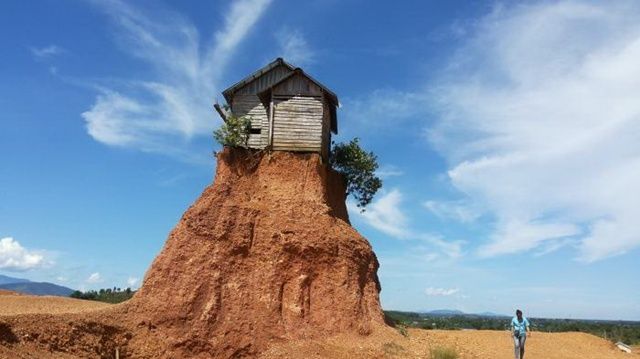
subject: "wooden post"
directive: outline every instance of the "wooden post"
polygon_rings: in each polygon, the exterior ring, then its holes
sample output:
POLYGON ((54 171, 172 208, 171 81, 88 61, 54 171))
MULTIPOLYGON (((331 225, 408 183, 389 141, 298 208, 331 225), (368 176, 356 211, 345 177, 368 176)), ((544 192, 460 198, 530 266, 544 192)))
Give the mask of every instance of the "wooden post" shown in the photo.
POLYGON ((119 349, 120 348, 116 347, 115 354, 115 359, 120 359, 119 354, 119 349))
POLYGON ((273 144, 273 140, 274 116, 274 106, 273 93, 271 93, 271 97, 268 116, 269 118, 269 135, 268 146, 271 148, 273 144))

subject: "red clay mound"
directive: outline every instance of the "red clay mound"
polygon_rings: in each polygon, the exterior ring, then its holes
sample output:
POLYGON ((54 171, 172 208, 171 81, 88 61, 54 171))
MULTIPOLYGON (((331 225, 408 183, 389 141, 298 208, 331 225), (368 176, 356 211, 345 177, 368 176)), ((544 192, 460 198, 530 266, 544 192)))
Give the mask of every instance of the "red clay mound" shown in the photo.
POLYGON ((380 285, 377 276, 378 263, 369 243, 350 226, 344 200, 344 187, 339 176, 323 165, 318 155, 277 152, 269 154, 227 149, 219 154, 215 181, 187 211, 171 233, 164 247, 147 273, 142 287, 133 299, 121 307, 128 322, 140 329, 128 346, 134 356, 149 352, 151 343, 163 343, 158 355, 168 357, 237 357, 254 355, 266 349, 270 342, 289 339, 312 338, 338 333, 368 334, 374 326, 383 324, 383 316, 379 302, 380 285))

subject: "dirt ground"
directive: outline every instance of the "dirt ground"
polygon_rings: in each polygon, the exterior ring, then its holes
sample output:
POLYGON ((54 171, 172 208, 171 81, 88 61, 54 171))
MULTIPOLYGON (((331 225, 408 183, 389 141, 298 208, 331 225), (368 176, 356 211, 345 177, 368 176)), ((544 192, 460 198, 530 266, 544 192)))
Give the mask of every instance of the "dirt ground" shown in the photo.
MULTIPOLYGON (((412 358, 429 359, 431 350, 437 348, 453 348, 458 354, 460 359, 513 359, 513 346, 509 332, 503 331, 465 331, 408 329, 406 338, 393 328, 379 327, 371 334, 367 336, 348 334, 313 340, 292 340, 275 343, 258 358, 262 359, 301 358, 315 359, 326 358, 341 359, 345 358, 362 359, 412 358)), ((582 333, 547 333, 535 332, 527 341, 527 359, 629 359, 640 358, 638 352, 631 354, 622 353, 609 342, 596 336, 582 333)), ((16 338, 0 338, 0 358, 36 358, 41 359, 95 357, 101 356, 74 355, 72 350, 66 353, 62 351, 49 349, 41 344, 16 338)), ((16 313, 19 304, 26 304, 25 308, 35 309, 42 313, 46 307, 53 312, 70 312, 95 311, 96 307, 79 300, 54 300, 66 298, 56 298, 47 305, 28 303, 34 299, 38 302, 43 297, 15 296, 25 298, 23 302, 12 302, 11 307, 0 304, 0 320, 11 317, 30 320, 30 316, 5 314, 8 309, 16 313)), ((77 313, 63 316, 76 323, 77 313)), ((51 327, 52 331, 59 332, 60 328, 51 327)), ((120 358, 129 358, 126 354, 120 358)), ((27 309, 20 309, 23 313, 27 309)))
POLYGON ((105 308, 111 306, 110 304, 93 301, 82 300, 70 298, 53 296, 38 296, 24 295, 14 292, 4 290, 0 292, 0 316, 24 314, 33 314, 42 313, 51 314, 76 313, 90 311, 105 308))
MULTIPOLYGON (((339 336, 322 340, 292 342, 275 345, 260 357, 264 359, 279 358, 420 358, 430 358, 430 351, 435 348, 452 348, 458 353, 460 359, 513 359, 513 343, 508 331, 466 331, 409 329, 407 338, 402 336, 394 329, 382 329, 368 337, 339 336)), ((531 359, 627 359, 640 358, 639 353, 627 354, 619 351, 610 342, 595 336, 583 333, 545 333, 535 332, 527 339, 526 358, 531 359)))
MULTIPOLYGON (((430 350, 437 348, 452 348, 458 353, 460 359, 513 359, 513 343, 508 331, 465 331, 408 329, 406 337, 400 334, 398 330, 387 327, 379 327, 369 336, 341 335, 315 340, 295 340, 276 343, 260 356, 261 359, 290 358, 332 358, 336 359, 349 358, 430 358, 430 350)), ((622 353, 609 342, 601 338, 583 333, 547 333, 535 332, 527 340, 527 359, 624 359, 640 358, 640 348, 635 347, 635 352, 631 354, 622 353)), ((24 314, 65 314, 90 312, 113 307, 109 304, 61 297, 20 295, 14 292, 0 291, 0 319, 17 316, 22 319, 24 314)), ((77 358, 76 356, 58 351, 43 350, 43 346, 25 341, 20 345, 12 345, 6 340, 0 340, 0 358, 77 358)))

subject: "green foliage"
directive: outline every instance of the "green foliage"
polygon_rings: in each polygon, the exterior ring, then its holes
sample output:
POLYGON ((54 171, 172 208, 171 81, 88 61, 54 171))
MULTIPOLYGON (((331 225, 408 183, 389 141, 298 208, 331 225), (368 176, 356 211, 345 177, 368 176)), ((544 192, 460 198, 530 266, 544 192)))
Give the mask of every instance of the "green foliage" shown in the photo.
POLYGON ((437 347, 433 349, 432 349, 430 354, 430 358, 433 359, 456 359, 458 358, 458 354, 456 352, 453 348, 443 347, 437 347))
POLYGON ((382 187, 382 181, 374 174, 378 167, 377 156, 372 152, 367 152, 360 147, 358 138, 355 138, 348 143, 333 143, 333 147, 330 154, 329 162, 334 169, 343 175, 347 185, 347 195, 351 194, 357 201, 357 206, 363 208, 371 202, 375 193, 382 187))
MULTIPOLYGON (((640 322, 628 321, 586 320, 529 318, 533 330, 547 332, 581 332, 593 334, 614 342, 621 341, 627 344, 634 345, 640 345, 640 322)), ((509 330, 511 317, 498 317, 481 316, 469 314, 465 315, 439 315, 392 311, 386 311, 385 315, 388 321, 396 325, 405 325, 425 329, 439 329, 458 330, 465 329, 488 330, 509 330)))
POLYGON ((92 290, 84 292, 76 290, 69 297, 80 299, 98 301, 115 304, 123 302, 131 298, 136 293, 129 288, 123 289, 114 287, 113 289, 109 288, 105 289, 101 289, 98 291, 92 290))
POLYGON ((397 325, 396 327, 398 331, 402 336, 407 337, 409 336, 409 334, 405 325, 397 325))
POLYGON ((214 137, 217 142, 224 146, 233 147, 247 147, 251 126, 251 118, 248 116, 239 116, 230 115, 222 125, 218 129, 214 131, 214 137))

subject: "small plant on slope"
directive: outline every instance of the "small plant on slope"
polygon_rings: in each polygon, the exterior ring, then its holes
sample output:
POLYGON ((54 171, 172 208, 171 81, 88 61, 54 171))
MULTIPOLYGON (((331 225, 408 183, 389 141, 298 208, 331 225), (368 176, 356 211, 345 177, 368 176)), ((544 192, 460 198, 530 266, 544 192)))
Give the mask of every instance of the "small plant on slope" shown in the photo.
POLYGON ((217 142, 224 146, 233 147, 247 147, 248 143, 251 126, 251 118, 248 116, 239 116, 229 115, 224 122, 218 129, 214 131, 214 137, 217 142))
POLYGON ((450 348, 437 347, 437 348, 432 349, 431 352, 430 358, 433 359, 457 359, 458 355, 454 349, 450 348))
POLYGON ((348 143, 344 143, 334 144, 330 154, 329 162, 334 169, 343 175, 347 185, 347 195, 351 194, 356 199, 358 207, 362 209, 371 202, 376 192, 382 187, 382 180, 376 176, 375 172, 378 168, 377 157, 373 152, 367 152, 360 147, 359 138, 355 138, 348 143))

